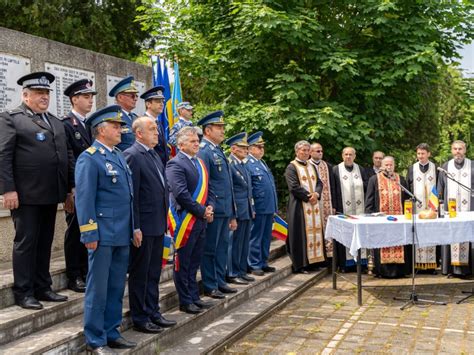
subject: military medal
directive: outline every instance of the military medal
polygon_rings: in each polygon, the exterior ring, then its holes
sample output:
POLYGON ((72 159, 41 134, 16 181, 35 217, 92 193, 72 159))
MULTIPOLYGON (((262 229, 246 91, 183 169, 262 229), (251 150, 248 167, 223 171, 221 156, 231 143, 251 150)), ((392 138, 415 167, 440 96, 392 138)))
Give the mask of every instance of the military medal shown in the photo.
POLYGON ((114 176, 113 175, 112 182, 113 183, 115 184, 117 182, 117 178, 114 176))
POLYGON ((75 137, 78 141, 79 140, 81 139, 81 135, 80 132, 76 131, 75 133, 75 137))

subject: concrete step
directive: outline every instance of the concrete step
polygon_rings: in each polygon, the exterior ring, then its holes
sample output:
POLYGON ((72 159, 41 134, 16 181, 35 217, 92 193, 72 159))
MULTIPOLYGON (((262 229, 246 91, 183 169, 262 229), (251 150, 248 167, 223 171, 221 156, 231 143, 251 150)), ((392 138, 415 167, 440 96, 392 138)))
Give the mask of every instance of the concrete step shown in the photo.
MULTIPOLYGON (((15 304, 14 297, 12 289, 13 285, 13 271, 10 263, 0 268, 0 313, 2 313, 4 308, 9 307, 15 304)), ((51 259, 50 268, 50 272, 52 279, 52 289, 55 291, 63 290, 67 288, 67 284, 68 280, 66 276, 65 260, 63 255, 57 254, 51 259)), ((162 270, 161 281, 165 282, 172 279, 172 265, 168 265, 162 270)))
MULTIPOLYGON (((60 303, 44 302, 45 308, 39 311, 25 310, 16 306, 11 306, 0 310, 0 348, 0 353, 16 351, 20 349, 19 353, 34 352, 42 353, 50 350, 54 353, 69 353, 83 344, 82 329, 83 295, 66 290, 60 292, 70 297, 67 302, 60 303)), ((177 306, 178 300, 173 281, 169 280, 160 283, 160 305, 163 313, 177 306)), ((272 243, 270 256, 271 260, 278 258, 285 254, 284 244, 278 241, 272 243)), ((128 307, 124 307, 124 316, 123 329, 129 328, 130 322, 128 307)), ((167 269, 168 279, 172 278, 172 269, 169 265, 167 269)), ((125 297, 124 304, 129 300, 125 297)))
POLYGON ((307 274, 293 274, 253 297, 248 301, 225 313, 206 326, 191 334, 174 345, 160 352, 160 354, 170 355, 178 353, 197 354, 217 354, 221 353, 229 346, 253 328, 276 312, 318 281, 327 275, 327 269, 323 269, 318 272, 307 274))

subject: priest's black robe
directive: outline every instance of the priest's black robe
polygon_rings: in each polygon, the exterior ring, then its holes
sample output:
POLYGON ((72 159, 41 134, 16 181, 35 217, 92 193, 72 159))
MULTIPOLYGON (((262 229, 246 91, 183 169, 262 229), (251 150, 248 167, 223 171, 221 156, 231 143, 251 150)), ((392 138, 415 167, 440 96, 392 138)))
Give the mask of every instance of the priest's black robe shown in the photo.
MULTIPOLYGON (((287 167, 285 173, 285 178, 288 186, 289 194, 287 209, 288 236, 286 242, 286 248, 292 262, 292 270, 295 272, 300 271, 309 265, 307 254, 307 248, 304 213, 302 202, 309 202, 309 191, 302 187, 299 180, 297 171, 294 165, 290 163, 287 167)), ((324 185, 317 174, 318 179, 315 190, 320 196, 324 185)), ((310 163, 307 163, 309 169, 313 169, 316 175, 318 170, 310 163)))
MULTIPOLYGON (((343 272, 356 272, 356 266, 355 262, 352 262, 352 265, 348 265, 346 258, 346 247, 339 242, 335 241, 337 262, 338 268, 343 272)), ((336 210, 336 214, 340 214, 344 213, 342 195, 342 191, 338 165, 333 166, 333 172, 335 184, 335 202, 333 206, 336 210)), ((366 192, 368 179, 366 169, 359 165, 359 168, 363 182, 364 196, 366 192)), ((347 171, 352 171, 353 166, 346 166, 347 171)), ((363 259, 362 261, 364 265, 367 263, 367 259, 363 259)))
MULTIPOLYGON (((469 258, 469 266, 455 266, 451 265, 451 248, 449 244, 441 246, 441 270, 443 275, 447 275, 450 274, 454 276, 462 277, 470 275, 473 273, 472 266, 473 268, 473 255, 474 251, 472 248, 474 243, 470 243, 471 252, 469 258)), ((447 190, 448 180, 445 173, 441 172, 438 177, 438 193, 444 204, 445 211, 448 211, 448 194, 447 190)), ((474 189, 474 161, 471 161, 471 189, 474 189)), ((470 211, 474 211, 474 197, 471 193, 470 206, 470 211)), ((464 161, 461 163, 456 163, 454 164, 457 169, 461 169, 464 165, 464 161)), ((442 169, 448 170, 448 161, 442 165, 442 169)))
MULTIPOLYGON (((411 262, 412 258, 411 256, 412 250, 411 246, 404 245, 404 256, 405 262, 402 264, 382 264, 380 257, 380 249, 373 249, 374 257, 374 272, 378 277, 391 278, 403 277, 411 272, 412 263, 411 262)), ((365 213, 371 213, 380 212, 380 200, 379 196, 377 175, 375 175, 370 178, 368 183, 365 204, 365 213)), ((402 190, 401 199, 401 205, 403 210, 403 204, 406 198, 406 194, 402 190)), ((407 187, 406 180, 400 175, 400 182, 402 186, 407 187)))

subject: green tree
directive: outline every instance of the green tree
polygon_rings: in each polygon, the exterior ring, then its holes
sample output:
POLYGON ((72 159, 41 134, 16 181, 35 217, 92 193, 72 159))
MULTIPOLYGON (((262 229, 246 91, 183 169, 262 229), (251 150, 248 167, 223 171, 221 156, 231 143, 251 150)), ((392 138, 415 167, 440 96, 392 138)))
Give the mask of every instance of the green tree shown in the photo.
POLYGON ((457 45, 471 41, 474 35, 474 5, 467 1, 410 1, 370 0, 359 2, 347 0, 334 1, 326 0, 185 1, 169 0, 164 8, 141 7, 138 19, 146 31, 153 31, 154 41, 163 54, 180 59, 181 73, 188 73, 181 79, 185 97, 198 103, 198 115, 211 108, 222 108, 226 113, 230 132, 263 130, 269 145, 267 156, 279 173, 293 156, 292 146, 297 140, 304 139, 321 142, 329 159, 338 163, 342 147, 352 145, 357 149, 359 162, 368 163, 373 149, 380 149, 394 154, 405 162, 410 161, 407 151, 423 140, 436 146, 440 143, 440 101, 443 97, 439 89, 449 64, 458 57, 457 45))
POLYGON ((148 35, 135 20, 137 7, 142 6, 142 0, 31 0, 26 1, 14 0, 0 0, 0 14, 1 12, 0 26, 20 31, 83 48, 127 59, 133 59, 141 54, 142 43, 148 39, 148 35))

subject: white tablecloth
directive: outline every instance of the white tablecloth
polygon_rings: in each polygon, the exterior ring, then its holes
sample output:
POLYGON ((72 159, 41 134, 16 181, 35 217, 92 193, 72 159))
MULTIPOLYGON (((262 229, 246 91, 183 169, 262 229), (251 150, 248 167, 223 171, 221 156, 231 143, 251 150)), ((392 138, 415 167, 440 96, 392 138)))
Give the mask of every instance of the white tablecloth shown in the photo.
MULTIPOLYGON (((357 257, 357 250, 361 248, 377 248, 412 244, 412 224, 411 220, 407 220, 403 215, 396 216, 397 221, 389 221, 386 217, 377 217, 355 216, 359 219, 344 219, 337 216, 331 216, 329 217, 325 235, 325 239, 334 239, 349 248, 351 256, 357 257)), ((463 212, 458 214, 454 219, 448 217, 429 220, 416 218, 416 225, 417 237, 416 244, 422 247, 438 245, 443 245, 468 241, 474 241, 474 212, 463 212)))

